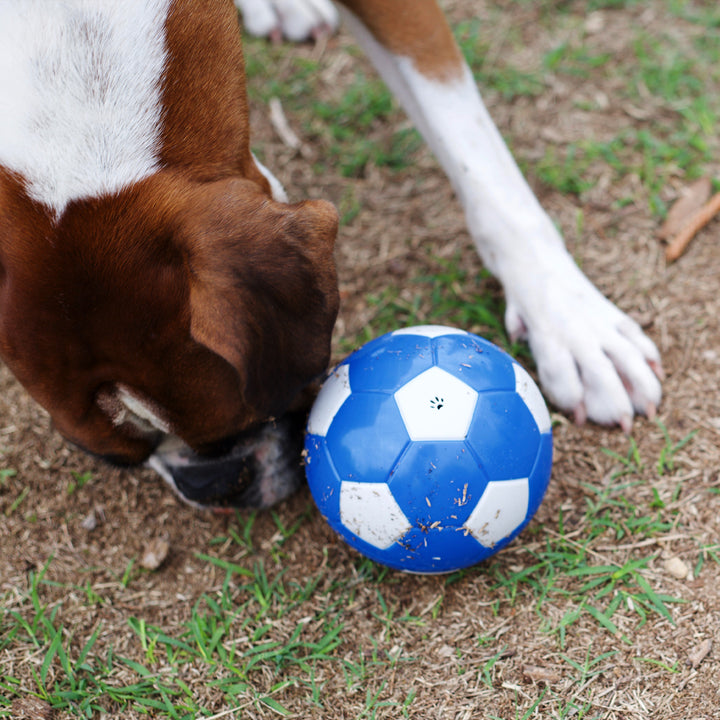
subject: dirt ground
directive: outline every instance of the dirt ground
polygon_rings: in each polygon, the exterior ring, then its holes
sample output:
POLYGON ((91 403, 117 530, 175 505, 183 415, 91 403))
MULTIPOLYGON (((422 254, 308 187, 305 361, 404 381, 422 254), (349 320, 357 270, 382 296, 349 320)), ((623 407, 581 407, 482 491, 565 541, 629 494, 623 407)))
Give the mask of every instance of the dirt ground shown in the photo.
MULTIPOLYGON (((719 220, 702 231, 678 263, 666 265, 647 191, 632 172, 617 178, 599 159, 589 170, 595 186, 577 196, 545 186, 531 170, 549 147, 584 137, 612 137, 623 127, 641 127, 650 120, 633 106, 613 102, 613 87, 602 77, 548 76, 540 94, 507 100, 491 89, 484 93, 488 106, 584 271, 607 295, 642 323, 661 351, 667 377, 659 417, 674 443, 696 432, 661 475, 655 466, 668 442, 657 423, 637 419, 632 434, 641 461, 627 477, 625 519, 649 515, 662 506, 663 529, 640 536, 609 531, 590 542, 588 504, 597 490, 612 484, 633 446, 619 430, 593 426, 577 427, 558 414, 555 435, 556 458, 550 490, 532 526, 488 568, 479 568, 449 585, 443 578, 396 576, 379 584, 358 582, 347 614, 338 657, 352 656, 359 648, 401 654, 409 661, 379 667, 383 699, 398 700, 415 691, 408 718, 561 717, 709 720, 720 716, 718 649, 720 618, 720 564, 712 558, 720 536, 720 365, 719 220), (557 578, 554 591, 543 599, 536 588, 520 584, 513 598, 497 581, 522 571, 561 532, 570 544, 587 545, 598 567, 651 556, 643 575, 656 592, 682 600, 668 605, 673 621, 651 612, 643 624, 638 614, 621 608, 613 619, 628 641, 605 630, 588 613, 569 623, 562 642, 556 628, 578 607, 579 580, 570 574, 557 578), (388 621, 387 607, 423 618, 422 625, 388 621), (610 99, 602 110, 588 111, 580 100, 601 95, 610 99), (693 654, 708 640, 716 645, 697 663, 693 654)), ((46 578, 59 585, 43 588, 44 602, 62 601, 62 615, 79 638, 102 622, 100 646, 113 645, 117 654, 143 661, 143 651, 127 623, 133 616, 175 631, 186 621, 195 599, 220 587, 224 574, 195 553, 237 558, 237 546, 211 544, 238 521, 203 514, 181 504, 153 472, 113 470, 69 448, 4 367, 0 371, 0 469, 14 469, 0 487, 0 592, 11 608, 28 586, 28 573, 52 559, 46 578), (169 557, 158 572, 135 572, 130 583, 121 582, 129 565, 158 537, 169 541, 169 557), (108 600, 99 606, 85 603, 87 583, 108 600), (84 485, 74 473, 92 477, 84 485), (97 526, 86 529, 91 512, 97 526)), ((295 198, 326 197, 343 206, 351 192, 359 209, 341 230, 337 248, 342 306, 336 334, 338 356, 345 351, 341 341, 373 326, 378 310, 367 298, 389 286, 412 303, 416 279, 438 272, 444 258, 462 265, 472 287, 458 292, 500 292, 492 281, 473 279, 480 271, 458 204, 431 155, 419 150, 412 167, 395 171, 370 164, 358 179, 312 172, 315 149, 306 158, 284 145, 267 118, 265 105, 253 102, 254 143, 295 198)), ((331 534, 304 490, 270 514, 259 514, 252 529, 254 552, 242 562, 262 559, 268 569, 299 580, 325 569, 319 595, 328 603, 334 582, 357 573, 358 557, 331 534), (279 555, 270 551, 278 533, 277 517, 285 527, 300 524, 279 555)), ((496 58, 512 52, 516 66, 531 68, 581 22, 582 4, 557 3, 568 20, 555 28, 529 3, 486 4, 473 0, 452 0, 445 4, 454 23, 479 14, 499 27, 492 50, 496 58), (511 27, 524 41, 503 46, 502 37, 511 27)), ((365 692, 350 692, 340 669, 324 678, 324 709, 306 705, 299 690, 278 698, 294 717, 402 717, 400 707, 365 710, 365 692)), ((677 28, 663 1, 602 10, 603 46, 622 55, 630 27, 660 34, 677 28)), ((0 658, 4 671, 33 688, 32 670, 43 658, 29 649, 10 646, 0 658)), ((343 34, 322 49, 322 66, 333 83, 351 82, 343 34)), ((669 205, 689 181, 681 173, 670 177, 660 195, 669 205)), ((197 690, 219 714, 227 708, 205 685, 197 690)), ((254 708, 236 717, 271 717, 274 711, 254 708)), ((258 685, 273 685, 270 666, 257 677, 258 685)), ((319 47, 292 50, 300 57, 318 57, 319 47)), ((704 172, 720 178, 720 156, 704 172)), ((288 119, 302 137, 302 122, 288 110, 288 119)), ((434 316, 422 298, 416 317, 434 316)), ((397 129, 383 126, 372 129, 380 137, 397 129)), ((306 610, 289 615, 297 623, 306 610)))

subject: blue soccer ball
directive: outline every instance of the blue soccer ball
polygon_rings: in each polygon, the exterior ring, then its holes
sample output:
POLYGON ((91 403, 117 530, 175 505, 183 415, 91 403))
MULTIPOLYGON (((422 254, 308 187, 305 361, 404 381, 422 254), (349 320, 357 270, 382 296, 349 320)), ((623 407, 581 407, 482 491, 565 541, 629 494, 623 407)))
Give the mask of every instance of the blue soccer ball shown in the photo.
POLYGON ((305 444, 307 477, 313 498, 332 527, 352 546, 371 559, 397 569, 418 573, 444 573, 473 565, 496 553, 521 531, 538 509, 549 482, 552 460, 551 420, 541 393, 528 373, 510 356, 491 343, 471 333, 443 326, 419 326, 401 329, 372 340, 337 366, 327 378, 310 413, 305 444))

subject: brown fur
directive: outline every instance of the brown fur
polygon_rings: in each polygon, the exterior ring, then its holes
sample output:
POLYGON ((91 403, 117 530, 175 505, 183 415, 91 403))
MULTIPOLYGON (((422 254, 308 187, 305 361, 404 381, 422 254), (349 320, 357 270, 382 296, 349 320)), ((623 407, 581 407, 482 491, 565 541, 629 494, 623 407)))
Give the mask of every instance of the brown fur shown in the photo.
POLYGON ((429 77, 439 80, 447 80, 458 76, 462 69, 462 57, 444 15, 434 0, 340 0, 344 5, 360 18, 379 42, 393 53, 411 58, 419 71, 429 77))
POLYGON ((168 59, 163 86, 164 107, 163 118, 163 147, 160 155, 161 163, 166 166, 186 169, 194 178, 214 180, 219 177, 239 175, 253 180, 269 193, 269 184, 256 167, 249 152, 249 131, 243 55, 239 34, 237 12, 231 2, 200 0, 174 0, 166 24, 168 59))
POLYGON ((332 248, 337 228, 337 213, 323 201, 286 205, 270 199, 268 183, 252 162, 248 144, 247 113, 237 18, 230 3, 201 0, 176 0, 167 24, 170 59, 164 78, 163 171, 115 195, 72 202, 57 222, 25 193, 21 179, 0 168, 0 354, 29 392, 47 409, 61 433, 85 449, 119 463, 139 463, 153 451, 158 436, 121 421, 114 396, 119 385, 148 402, 173 431, 197 452, 211 451, 221 442, 286 409, 300 390, 326 367, 338 301, 332 248))

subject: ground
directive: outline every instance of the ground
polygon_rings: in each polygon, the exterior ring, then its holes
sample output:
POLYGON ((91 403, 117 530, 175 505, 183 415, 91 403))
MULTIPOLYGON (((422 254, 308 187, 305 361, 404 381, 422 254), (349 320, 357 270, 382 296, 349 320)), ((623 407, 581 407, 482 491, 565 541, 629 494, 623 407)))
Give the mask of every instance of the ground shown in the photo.
MULTIPOLYGON (((548 494, 531 526, 507 549, 477 568, 449 576, 418 577, 389 572, 359 557, 329 530, 305 489, 271 512, 217 518, 185 507, 151 472, 112 470, 69 448, 6 370, 0 370, 0 422, 0 717, 319 718, 566 718, 711 720, 720 704, 717 639, 720 616, 720 349, 717 220, 700 232, 682 259, 668 266, 658 231, 668 208, 699 175, 720 179, 718 124, 720 103, 720 13, 715 2, 673 0, 558 2, 447 0, 444 5, 497 123, 579 264, 607 295, 642 323, 661 350, 667 377, 658 419, 638 419, 629 438, 613 428, 578 427, 554 412, 556 461, 548 494), (157 570, 145 556, 150 547, 162 561, 157 570)), ((334 341, 337 359, 371 336, 410 322, 444 322, 480 332, 513 351, 532 372, 532 361, 523 346, 511 346, 501 330, 502 294, 476 258, 448 183, 347 35, 314 46, 272 47, 255 40, 246 42, 254 149, 297 199, 322 196, 336 202, 343 218, 337 249, 342 306, 334 341), (302 147, 289 148, 268 118, 267 102, 277 98, 302 147)))

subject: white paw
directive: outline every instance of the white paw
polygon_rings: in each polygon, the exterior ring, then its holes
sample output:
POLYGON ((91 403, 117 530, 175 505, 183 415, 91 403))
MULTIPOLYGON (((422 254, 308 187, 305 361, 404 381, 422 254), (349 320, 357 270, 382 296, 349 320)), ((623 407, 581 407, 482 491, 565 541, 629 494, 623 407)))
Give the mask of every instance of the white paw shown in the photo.
POLYGON ((235 0, 236 5, 242 14, 245 28, 251 35, 270 38, 278 40, 282 38, 297 42, 315 38, 324 33, 332 33, 337 29, 339 22, 338 12, 330 0, 235 0))
POLYGON ((653 418, 661 397, 662 366, 659 354, 653 342, 644 334, 639 325, 608 301, 586 278, 561 246, 555 245, 538 263, 528 263, 505 282, 507 302, 506 325, 512 338, 527 338, 537 365, 540 382, 548 399, 563 410, 573 413, 577 422, 582 423, 586 418, 602 424, 619 424, 627 433, 631 429, 633 414, 638 413, 653 418))

